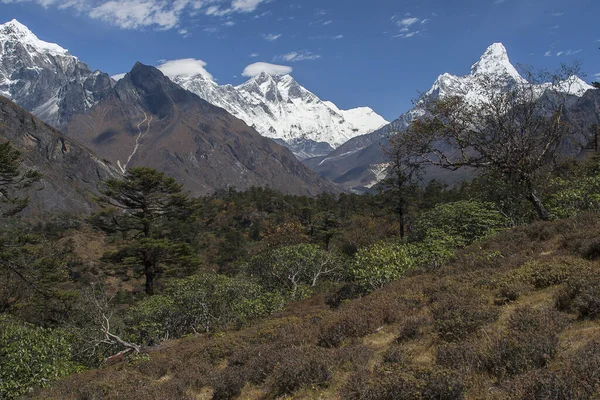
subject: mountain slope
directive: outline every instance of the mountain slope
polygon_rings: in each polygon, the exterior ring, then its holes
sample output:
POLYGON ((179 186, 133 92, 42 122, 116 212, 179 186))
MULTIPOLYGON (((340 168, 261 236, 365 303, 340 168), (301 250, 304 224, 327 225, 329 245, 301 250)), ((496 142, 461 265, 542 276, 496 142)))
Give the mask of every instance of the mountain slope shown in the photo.
POLYGON ((41 171, 44 177, 29 190, 30 203, 23 213, 42 215, 49 213, 89 214, 96 206, 92 197, 98 194, 99 185, 103 180, 120 175, 116 169, 98 158, 90 151, 72 139, 67 137, 44 123, 25 110, 4 97, 0 96, 0 140, 3 142, 7 140, 15 147, 22 151, 23 166, 41 171))
POLYGON ((95 106, 86 114, 75 117, 67 127, 68 134, 78 139, 102 156, 119 166, 124 171, 131 166, 148 166, 165 172, 184 184, 195 195, 207 194, 217 189, 231 187, 245 189, 254 186, 268 186, 293 194, 315 194, 325 191, 338 191, 335 187, 301 164, 290 151, 261 136, 242 121, 175 84, 155 68, 138 63, 127 75, 119 81, 109 95, 95 106))
MULTIPOLYGON (((326 156, 304 160, 305 164, 322 176, 339 184, 346 189, 361 192, 367 190, 376 184, 384 174, 377 173, 387 161, 382 149, 388 145, 387 137, 390 133, 404 131, 414 119, 423 114, 418 103, 414 108, 382 128, 371 133, 351 139, 326 156)), ((489 77, 494 76, 494 82, 500 82, 499 91, 512 85, 527 82, 511 63, 506 50, 502 44, 496 43, 488 47, 479 60, 472 66, 469 74, 460 77, 445 73, 438 77, 430 89, 424 96, 424 101, 451 96, 462 96, 471 103, 484 101, 482 94, 488 92, 489 77)), ((574 75, 559 85, 561 91, 573 97, 569 101, 570 105, 589 91, 596 92, 592 87, 574 75)), ((434 168, 427 177, 441 179, 452 184, 461 177, 434 168)), ((550 84, 542 84, 536 88, 540 95, 549 88, 550 84)))
POLYGON ((105 96, 115 82, 109 76, 99 71, 92 72, 87 65, 81 62, 60 46, 40 40, 25 26, 15 20, 0 25, 0 94, 9 98, 56 128, 63 128, 74 115, 83 113, 105 96))
POLYGON ((324 152, 328 152, 355 136, 371 132, 388 122, 367 106, 345 111, 340 109, 331 102, 322 101, 315 95, 300 85, 289 75, 270 75, 264 72, 239 86, 226 85, 220 86, 210 78, 200 73, 191 75, 170 75, 173 81, 211 103, 225 109, 251 126, 264 136, 276 139, 281 139, 301 158, 310 155, 314 156, 324 152), (323 146, 324 142, 331 147, 323 146))

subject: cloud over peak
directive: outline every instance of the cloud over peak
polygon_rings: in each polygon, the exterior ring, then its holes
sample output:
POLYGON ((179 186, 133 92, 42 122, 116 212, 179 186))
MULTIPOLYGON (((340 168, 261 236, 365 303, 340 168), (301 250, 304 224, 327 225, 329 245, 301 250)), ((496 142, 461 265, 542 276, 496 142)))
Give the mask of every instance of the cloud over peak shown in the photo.
POLYGON ((207 63, 201 60, 190 58, 183 59, 180 59, 165 61, 156 67, 167 76, 171 78, 178 77, 201 75, 213 81, 213 77, 205 68, 207 63))
POLYGON ((283 75, 291 73, 294 69, 291 67, 282 65, 272 64, 264 62, 259 62, 248 65, 243 71, 242 75, 246 77, 253 77, 259 75, 263 72, 267 73, 271 75, 283 75))

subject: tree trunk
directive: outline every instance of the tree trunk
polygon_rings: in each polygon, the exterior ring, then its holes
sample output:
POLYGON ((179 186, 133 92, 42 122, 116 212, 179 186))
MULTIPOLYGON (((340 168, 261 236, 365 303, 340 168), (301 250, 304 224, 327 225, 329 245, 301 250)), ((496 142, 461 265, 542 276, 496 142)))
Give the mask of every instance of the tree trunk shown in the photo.
POLYGON ((540 219, 544 221, 548 221, 551 219, 551 215, 545 207, 541 200, 533 190, 529 192, 528 199, 531 202, 535 209, 540 219))
POLYGON ((154 282, 155 274, 156 270, 154 261, 146 254, 144 257, 144 263, 145 285, 145 290, 147 295, 152 296, 154 293, 154 282))
POLYGON ((405 217, 404 206, 402 203, 398 205, 398 211, 400 226, 400 238, 404 240, 405 234, 405 217))

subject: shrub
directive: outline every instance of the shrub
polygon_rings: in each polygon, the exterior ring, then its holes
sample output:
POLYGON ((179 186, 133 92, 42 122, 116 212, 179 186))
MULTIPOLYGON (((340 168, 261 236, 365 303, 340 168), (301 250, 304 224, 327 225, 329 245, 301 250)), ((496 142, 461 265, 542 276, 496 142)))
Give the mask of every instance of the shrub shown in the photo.
POLYGON ((342 314, 324 326, 319 336, 318 342, 319 346, 326 347, 337 347, 346 339, 362 337, 372 333, 377 327, 377 321, 371 315, 358 312, 353 312, 351 310, 342 314))
POLYGON ((442 367, 453 369, 463 370, 480 369, 482 362, 482 357, 475 345, 470 342, 462 342, 460 343, 445 343, 438 346, 436 350, 436 364, 442 367))
POLYGON ((581 319, 598 319, 600 316, 600 279, 596 273, 586 273, 579 276, 572 277, 558 295, 556 303, 559 310, 572 312, 576 312, 581 319))
POLYGON ((257 277, 267 287, 272 290, 289 290, 294 296, 301 285, 315 286, 320 281, 327 278, 336 280, 342 272, 342 260, 335 255, 326 251, 314 244, 299 244, 291 246, 280 247, 263 253, 252 258, 246 268, 246 272, 257 277))
POLYGON ((351 400, 416 400, 421 398, 421 382, 411 374, 400 370, 394 369, 390 371, 376 371, 372 376, 365 372, 360 372, 352 376, 343 391, 343 398, 351 400))
POLYGON ((216 373, 211 380, 211 384, 214 390, 212 400, 229 400, 238 397, 246 383, 246 380, 243 372, 241 368, 227 368, 224 370, 216 373))
POLYGON ((64 332, 50 330, 16 322, 4 316, 0 316, 0 398, 9 399, 19 397, 39 386, 46 387, 52 382, 68 375, 79 369, 71 360, 71 349, 64 332))
POLYGON ((353 278, 359 285, 369 290, 374 290, 382 287, 386 284, 401 277, 406 272, 414 266, 414 260, 411 256, 409 247, 402 244, 380 242, 372 246, 358 251, 355 256, 355 260, 351 267, 350 271, 353 278))
POLYGON ((414 260, 415 266, 421 270, 428 271, 439 268, 445 263, 454 258, 456 253, 456 249, 462 246, 464 242, 462 239, 452 236, 440 229, 435 228, 431 228, 421 242, 412 244, 409 248, 410 254, 414 260))
POLYGON ((567 324, 566 319, 556 311, 548 308, 536 309, 527 306, 517 308, 511 315, 507 322, 507 332, 501 336, 493 338, 485 354, 486 359, 485 364, 488 372, 499 378, 521 374, 532 369, 545 367, 556 354, 559 340, 558 335, 567 324))
POLYGON ((464 246, 486 237, 508 226, 508 220, 496 208, 493 203, 485 203, 474 201, 461 201, 457 202, 439 204, 431 210, 425 212, 420 215, 415 224, 413 235, 413 239, 417 241, 423 241, 430 237, 434 237, 436 233, 443 232, 454 240, 456 244, 464 246))
POLYGON ((384 353, 383 360, 385 363, 394 364, 403 364, 407 362, 408 358, 406 353, 406 349, 396 345, 397 346, 392 346, 384 353))
POLYGON ((554 332, 516 333, 510 333, 492 341, 490 348, 486 355, 485 367, 487 372, 499 378, 521 374, 535 368, 541 368, 546 366, 556 353, 558 344, 558 337, 554 332))
POLYGON ((242 324, 251 319, 266 315, 282 308, 284 303, 284 297, 276 292, 265 292, 261 286, 247 279, 239 277, 232 278, 214 273, 204 273, 193 276, 168 282, 164 295, 151 296, 141 301, 129 310, 126 319, 131 334, 139 341, 150 343, 161 341, 169 337, 173 338, 200 331, 208 332, 225 328, 233 324, 242 324))
POLYGON ((513 274, 514 279, 531 285, 537 289, 542 289, 561 284, 567 280, 574 270, 582 268, 582 263, 577 261, 566 259, 555 261, 545 262, 535 260, 526 263, 513 274))
POLYGON ((465 384, 461 375, 453 371, 445 370, 433 370, 427 374, 424 386, 421 393, 422 399, 449 400, 464 400, 465 384))
POLYGON ((290 349, 275 367, 271 376, 270 385, 275 395, 291 394, 302 387, 326 386, 331 377, 332 373, 331 369, 332 359, 323 349, 319 349, 311 347, 290 349))
POLYGON ((412 340, 419 338, 423 334, 422 330, 424 326, 429 325, 431 321, 425 317, 413 317, 407 319, 402 325, 400 329, 399 335, 396 339, 396 342, 401 343, 405 341, 412 340))
POLYGON ((443 340, 452 342, 453 341, 463 340, 473 333, 477 331, 480 327, 497 319, 499 315, 499 310, 488 302, 485 298, 474 295, 469 296, 465 293, 444 293, 432 307, 432 313, 434 320, 435 329, 443 340))

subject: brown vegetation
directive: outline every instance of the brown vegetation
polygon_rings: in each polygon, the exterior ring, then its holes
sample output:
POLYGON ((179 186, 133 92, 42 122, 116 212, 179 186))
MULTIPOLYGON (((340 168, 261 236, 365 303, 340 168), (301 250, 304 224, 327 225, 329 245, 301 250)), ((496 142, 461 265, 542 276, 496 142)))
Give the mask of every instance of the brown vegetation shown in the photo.
POLYGON ((462 250, 454 262, 436 271, 414 274, 361 298, 343 301, 333 309, 327 303, 333 296, 323 295, 289 304, 283 312, 236 332, 198 336, 165 343, 127 361, 70 377, 31 397, 49 399, 244 399, 293 398, 378 399, 552 399, 598 398, 600 393, 600 329, 589 320, 600 317, 600 262, 582 250, 590 239, 585 235, 599 232, 600 224, 596 217, 583 215, 577 219, 539 223, 510 230, 462 250))

